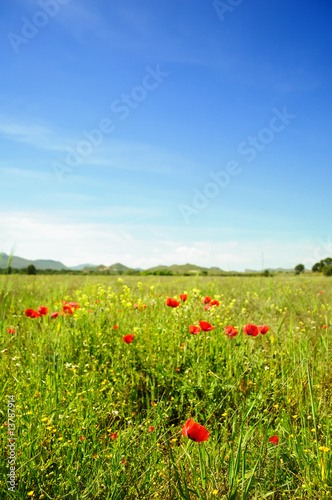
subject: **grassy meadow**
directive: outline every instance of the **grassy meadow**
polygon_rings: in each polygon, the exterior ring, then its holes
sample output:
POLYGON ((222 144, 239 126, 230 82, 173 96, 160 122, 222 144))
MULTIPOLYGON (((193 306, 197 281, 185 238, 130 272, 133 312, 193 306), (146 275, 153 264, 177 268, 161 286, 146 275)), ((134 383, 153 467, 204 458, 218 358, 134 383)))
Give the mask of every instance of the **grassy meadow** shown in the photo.
POLYGON ((332 279, 316 276, 284 276, 245 278, 144 277, 18 276, 0 276, 1 390, 1 443, 2 449, 0 498, 129 500, 134 499, 205 499, 323 499, 332 497, 332 460, 331 431, 332 403, 332 279), (16 492, 8 492, 8 396, 15 396, 15 418, 16 492), (190 417, 210 431, 210 437, 201 444, 181 435, 182 428, 190 417), (242 327, 246 324, 269 325, 268 333, 254 337, 243 334, 242 327), (188 325, 197 325, 200 320, 208 321, 216 329, 192 335, 188 325), (32 318, 24 315, 27 308, 37 310, 40 305, 50 309, 46 316, 32 318), (62 315, 63 300, 81 305, 70 314, 62 315), (202 300, 207 295, 221 304, 205 311, 202 300), (181 305, 173 308, 165 305, 167 296, 177 298, 181 305), (239 331, 235 338, 225 336, 225 327, 230 325, 239 331), (135 336, 130 344, 122 340, 127 333, 135 336), (188 293, 187 302, 180 301, 179 294, 188 293), (59 311, 59 316, 51 320, 50 313, 59 311), (273 435, 280 440, 271 442, 273 435))

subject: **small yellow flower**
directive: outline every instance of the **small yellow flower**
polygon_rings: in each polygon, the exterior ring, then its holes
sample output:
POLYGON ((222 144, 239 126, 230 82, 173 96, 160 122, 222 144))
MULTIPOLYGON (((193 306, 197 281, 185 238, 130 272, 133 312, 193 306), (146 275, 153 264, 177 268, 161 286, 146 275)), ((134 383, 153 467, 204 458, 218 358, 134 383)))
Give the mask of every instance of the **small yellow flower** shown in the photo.
POLYGON ((57 439, 60 441, 63 440, 63 437, 61 437, 57 439))
POLYGON ((32 496, 34 493, 34 491, 30 491, 28 494, 28 496, 32 496))
POLYGON ((213 490, 212 494, 215 495, 219 494, 218 493, 218 490, 213 490))
POLYGON ((47 419, 46 417, 42 419, 41 422, 47 422, 48 421, 48 417, 47 419))
POLYGON ((53 428, 50 426, 45 429, 50 430, 53 428))

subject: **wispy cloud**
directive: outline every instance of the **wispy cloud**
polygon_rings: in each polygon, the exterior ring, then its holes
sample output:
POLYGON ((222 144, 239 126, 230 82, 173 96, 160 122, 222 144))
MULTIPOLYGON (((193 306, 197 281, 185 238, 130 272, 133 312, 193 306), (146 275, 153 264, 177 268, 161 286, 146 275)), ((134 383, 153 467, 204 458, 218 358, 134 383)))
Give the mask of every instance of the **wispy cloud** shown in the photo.
POLYGON ((0 119, 0 134, 6 138, 15 142, 24 143, 28 144, 38 149, 53 151, 63 150, 63 142, 59 136, 52 129, 45 125, 40 125, 35 122, 28 122, 22 119, 10 119, 2 116, 0 119))
MULTIPOLYGON (((80 166, 104 167, 122 170, 149 172, 164 174, 169 174, 180 169, 192 170, 198 167, 197 163, 181 154, 169 151, 164 148, 145 143, 134 141, 122 141, 115 139, 105 138, 100 146, 96 147, 88 157, 82 158, 80 166)), ((10 119, 2 117, 0 121, 0 134, 6 139, 16 142, 28 144, 39 150, 48 151, 53 155, 49 156, 50 170, 52 161, 62 161, 62 157, 55 152, 66 154, 69 148, 75 149, 80 140, 85 139, 81 131, 56 130, 50 126, 44 126, 38 125, 34 122, 28 123, 18 119, 10 119)), ((33 177, 33 172, 22 175, 33 177)))
POLYGON ((198 166, 194 161, 180 154, 171 152, 163 148, 144 143, 134 142, 130 141, 126 142, 115 140, 109 140, 89 158, 81 162, 85 164, 96 166, 108 167, 117 169, 152 172, 164 174, 169 174, 180 169, 184 169, 188 170, 193 169, 198 166))
POLYGON ((52 177, 51 172, 44 172, 32 170, 17 168, 0 167, 0 172, 1 178, 4 174, 4 176, 11 176, 24 179, 40 181, 49 181, 52 177))

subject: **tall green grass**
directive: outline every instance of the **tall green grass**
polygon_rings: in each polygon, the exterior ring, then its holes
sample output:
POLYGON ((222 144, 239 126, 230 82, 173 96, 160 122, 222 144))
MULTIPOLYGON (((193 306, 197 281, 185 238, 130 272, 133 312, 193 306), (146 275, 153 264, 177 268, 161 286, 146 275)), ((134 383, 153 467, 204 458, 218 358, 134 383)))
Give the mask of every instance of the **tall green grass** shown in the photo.
POLYGON ((3 456, 6 457, 7 395, 16 394, 17 468, 16 494, 8 492, 6 484, 6 460, 1 461, 1 498, 102 499, 216 499, 243 500, 266 498, 319 499, 331 497, 332 490, 330 425, 332 413, 331 327, 332 280, 314 277, 230 278, 140 277, 141 284, 136 277, 103 278, 28 276, 0 276, 1 298, 1 435, 3 456), (61 310, 61 300, 77 300, 82 307, 73 315, 52 320, 47 317, 32 319, 24 315, 25 309, 46 305, 52 312, 61 310), (210 438, 200 445, 181 435, 181 428, 190 417, 210 430, 210 438), (267 334, 252 338, 243 335, 242 326, 247 323, 266 324, 272 328, 267 334), (206 320, 216 327, 212 332, 190 335, 188 326, 200 320, 206 320), (189 300, 174 309, 165 306, 166 297, 186 292, 189 300), (202 299, 206 294, 218 299, 222 304, 211 311, 204 311, 202 299), (224 335, 227 324, 237 327, 240 334, 231 340, 224 335), (136 336, 131 344, 125 344, 121 338, 130 332, 136 336), (275 434, 280 438, 275 446, 268 439, 275 434))

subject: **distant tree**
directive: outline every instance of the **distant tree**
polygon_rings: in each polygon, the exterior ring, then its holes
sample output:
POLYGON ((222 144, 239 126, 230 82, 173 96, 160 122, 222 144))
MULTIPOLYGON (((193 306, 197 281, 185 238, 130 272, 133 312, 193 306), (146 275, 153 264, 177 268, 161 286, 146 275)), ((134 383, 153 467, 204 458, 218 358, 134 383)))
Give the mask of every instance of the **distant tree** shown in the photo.
POLYGON ((324 259, 317 263, 312 267, 312 271, 315 272, 323 272, 324 274, 324 268, 332 266, 332 258, 330 257, 328 257, 324 259))
POLYGON ((262 274, 262 276, 267 277, 271 276, 269 270, 267 269, 265 269, 262 274))
POLYGON ((30 264, 27 268, 27 274, 30 275, 36 275, 37 273, 37 271, 34 265, 32 264, 30 264))
POLYGON ((13 270, 11 266, 8 266, 7 270, 7 274, 12 274, 13 270))
POLYGON ((296 275, 303 273, 305 269, 305 266, 302 264, 297 264, 299 265, 295 266, 295 274, 298 274, 296 275))
POLYGON ((332 265, 326 265, 324 266, 322 271, 325 276, 332 276, 332 265))

